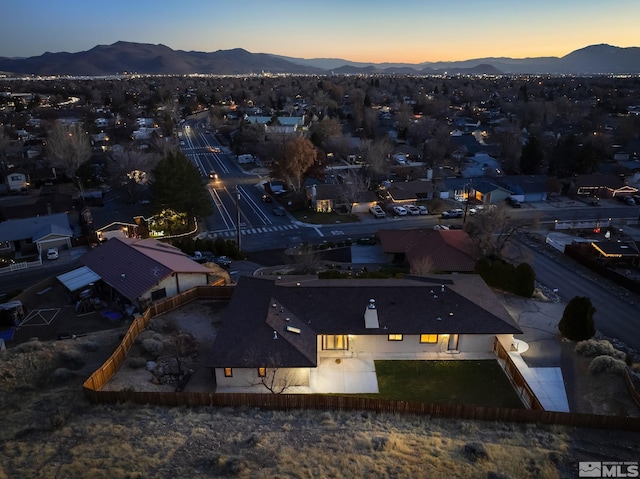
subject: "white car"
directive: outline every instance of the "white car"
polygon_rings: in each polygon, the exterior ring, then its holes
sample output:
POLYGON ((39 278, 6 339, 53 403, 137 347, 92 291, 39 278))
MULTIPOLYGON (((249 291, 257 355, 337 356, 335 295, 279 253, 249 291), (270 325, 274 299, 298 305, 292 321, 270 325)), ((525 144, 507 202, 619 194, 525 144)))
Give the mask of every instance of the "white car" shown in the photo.
POLYGON ((450 228, 448 226, 439 224, 435 224, 433 228, 435 230, 449 230, 450 228))
POLYGON ((394 213, 398 216, 406 216, 407 214, 407 209, 401 206, 394 206, 393 209, 394 213))
POLYGON ((375 205, 371 207, 369 211, 373 215, 377 218, 384 218, 386 215, 383 209, 378 205, 375 205))
POLYGON ((445 211, 441 214, 442 218, 459 218, 463 217, 464 213, 464 210, 460 209, 454 209, 446 211, 445 211))
POLYGON ((59 258, 59 252, 57 248, 49 248, 47 251, 46 256, 48 260, 55 260, 59 258))
POLYGON ((420 215, 428 215, 429 213, 429 212, 426 206, 422 205, 418 205, 417 207, 420 215))
POLYGON ((419 215, 420 213, 420 211, 418 207, 414 205, 408 205, 405 207, 408 212, 408 214, 413 215, 419 215))

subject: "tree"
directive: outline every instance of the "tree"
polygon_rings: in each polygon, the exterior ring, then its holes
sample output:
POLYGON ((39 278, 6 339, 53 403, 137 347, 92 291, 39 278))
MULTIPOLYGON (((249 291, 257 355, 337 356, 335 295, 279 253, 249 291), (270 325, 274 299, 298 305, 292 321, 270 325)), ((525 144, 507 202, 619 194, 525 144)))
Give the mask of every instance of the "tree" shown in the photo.
POLYGON ((539 169, 543 162, 543 154, 542 149, 538 141, 536 136, 531 136, 524 146, 523 146, 520 158, 520 173, 527 175, 531 175, 539 173, 539 169))
POLYGON ((513 291, 517 295, 528 298, 532 296, 535 289, 535 270, 527 263, 520 263, 515 269, 512 283, 513 291))
POLYGON ((565 308, 562 318, 559 323, 558 327, 563 336, 571 340, 578 341, 590 339, 595 335, 595 327, 593 317, 596 310, 588 297, 577 296, 572 298, 565 308))
POLYGON ((297 193, 300 191, 305 173, 312 167, 317 157, 316 149, 310 141, 302 137, 295 136, 284 141, 282 150, 280 156, 274 165, 273 170, 274 176, 281 178, 287 181, 297 193))
POLYGON ((382 174, 386 169, 386 160, 393 150, 391 143, 385 138, 378 138, 375 140, 365 140, 361 141, 361 146, 363 157, 374 176, 382 174))
POLYGON ((47 143, 47 147, 53 166, 62 168, 68 176, 75 181, 77 180, 78 187, 82 193, 82 181, 78 176, 78 168, 91 157, 91 147, 89 137, 81 123, 65 123, 61 121, 56 121, 52 130, 48 132, 47 143))
POLYGON ((174 151, 169 153, 162 159, 158 163, 152 171, 152 178, 149 184, 154 210, 159 213, 167 208, 179 212, 185 212, 189 221, 198 216, 205 216, 212 213, 212 207, 206 189, 199 171, 182 153, 174 151))
POLYGON ((109 183, 114 187, 125 186, 126 192, 129 200, 134 201, 137 199, 139 187, 147 182, 149 174, 158 161, 156 154, 147 153, 132 148, 118 153, 113 153, 112 160, 108 166, 108 171, 109 183))

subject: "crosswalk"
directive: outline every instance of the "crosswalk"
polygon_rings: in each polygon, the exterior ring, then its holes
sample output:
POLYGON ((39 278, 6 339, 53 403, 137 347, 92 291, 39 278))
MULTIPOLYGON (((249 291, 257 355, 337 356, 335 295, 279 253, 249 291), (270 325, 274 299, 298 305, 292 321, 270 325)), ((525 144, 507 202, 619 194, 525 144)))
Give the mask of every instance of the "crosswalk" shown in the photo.
MULTIPOLYGON (((271 233, 279 231, 286 231, 295 230, 300 228, 300 226, 295 224, 288 225, 274 225, 267 227, 245 228, 241 228, 241 235, 249 235, 258 234, 271 233)), ((209 232, 209 236, 212 236, 226 238, 232 238, 236 236, 237 232, 236 230, 224 230, 220 231, 215 231, 209 232)))

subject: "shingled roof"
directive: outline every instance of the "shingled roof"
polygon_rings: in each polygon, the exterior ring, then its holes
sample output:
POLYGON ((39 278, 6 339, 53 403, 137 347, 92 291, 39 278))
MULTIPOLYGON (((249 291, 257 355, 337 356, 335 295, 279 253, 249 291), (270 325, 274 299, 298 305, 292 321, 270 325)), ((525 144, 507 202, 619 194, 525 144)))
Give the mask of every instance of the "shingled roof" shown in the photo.
POLYGON ((209 363, 209 367, 264 367, 268 361, 276 357, 280 367, 316 367, 317 349, 317 335, 385 335, 390 333, 411 335, 426 334, 517 334, 522 332, 482 279, 475 275, 452 276, 443 275, 433 278, 378 280, 311 280, 300 282, 247 277, 240 279, 216 337, 209 363), (364 313, 370 300, 375 298, 380 328, 365 328, 364 313), (288 331, 286 326, 293 326, 297 332, 288 331))
POLYGON ((174 273, 210 273, 209 269, 195 262, 177 248, 153 239, 135 239, 114 237, 82 256, 81 261, 121 294, 130 300, 135 300, 159 282, 174 273))
POLYGON ((479 257, 477 249, 465 231, 461 230, 410 229, 412 230, 382 230, 378 232, 382 250, 385 254, 404 253, 408 262, 412 267, 427 258, 433 271, 444 272, 472 272, 479 257))

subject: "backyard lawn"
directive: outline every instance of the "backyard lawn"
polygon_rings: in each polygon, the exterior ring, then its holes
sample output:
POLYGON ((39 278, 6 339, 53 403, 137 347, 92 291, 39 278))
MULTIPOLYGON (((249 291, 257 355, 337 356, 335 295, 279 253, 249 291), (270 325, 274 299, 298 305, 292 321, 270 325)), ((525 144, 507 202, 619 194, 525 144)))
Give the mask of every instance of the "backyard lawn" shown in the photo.
POLYGON ((495 360, 460 361, 390 361, 375 361, 375 365, 379 388, 379 394, 366 396, 379 398, 436 403, 472 404, 485 407, 518 408, 524 407, 504 372, 495 360))

